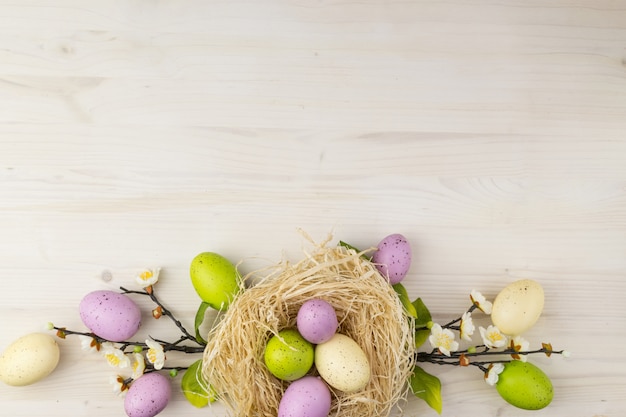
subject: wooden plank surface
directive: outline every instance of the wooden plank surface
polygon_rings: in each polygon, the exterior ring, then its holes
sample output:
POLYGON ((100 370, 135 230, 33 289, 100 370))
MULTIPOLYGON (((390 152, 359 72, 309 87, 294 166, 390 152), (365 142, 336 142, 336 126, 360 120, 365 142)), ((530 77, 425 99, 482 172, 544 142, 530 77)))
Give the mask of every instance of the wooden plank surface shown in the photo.
MULTIPOLYGON (((626 335, 626 2, 604 0, 506 1, 198 1, 40 1, 0 1, 0 350, 23 334, 40 331, 47 321, 81 330, 77 304, 88 291, 129 284, 134 270, 151 264, 163 267, 159 294, 184 323, 191 323, 199 301, 188 278, 189 261, 200 251, 216 251, 240 261, 245 272, 286 258, 297 260, 306 246, 297 228, 322 241, 329 233, 362 247, 371 246, 388 233, 401 232, 411 240, 416 256, 405 284, 412 299, 421 296, 441 323, 457 316, 468 306, 468 292, 476 287, 492 299, 504 285, 523 276, 541 281, 547 295, 544 315, 526 336, 534 346, 545 340, 574 352, 571 358, 533 358, 554 380, 555 400, 547 409, 528 414, 506 404, 474 369, 430 367, 443 381, 443 416, 537 416, 616 417, 626 414, 626 365, 621 355, 626 335), (102 281, 102 271, 111 271, 112 281, 102 281)), ((28 388, 0 386, 1 416, 123 416, 125 411, 107 381, 113 371, 96 355, 83 352, 76 338, 61 341, 61 364, 50 377, 28 388)), ((199 411, 187 404, 174 381, 174 399, 161 416, 227 415, 220 404, 199 411)), ((403 407, 405 416, 436 416, 422 401, 411 399, 403 407)), ((172 324, 146 321, 143 331, 176 338, 172 324)), ((187 356, 169 359, 184 364, 187 356)))

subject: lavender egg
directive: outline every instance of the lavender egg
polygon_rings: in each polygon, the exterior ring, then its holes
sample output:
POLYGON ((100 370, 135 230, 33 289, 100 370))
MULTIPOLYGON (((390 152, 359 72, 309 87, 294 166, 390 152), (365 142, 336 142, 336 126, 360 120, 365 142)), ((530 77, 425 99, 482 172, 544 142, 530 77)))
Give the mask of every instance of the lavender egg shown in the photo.
POLYGON ((278 417, 328 417, 331 407, 331 396, 330 391, 326 384, 318 377, 310 376, 306 376, 291 383, 285 392, 279 404, 278 413, 278 417))
POLYGON ((124 406, 126 413, 129 417, 153 417, 160 413, 167 405, 171 396, 171 387, 168 378, 156 372, 151 372, 143 375, 134 381, 131 385, 124 399, 124 406))
POLYGON ((383 276, 388 278, 391 285, 396 284, 403 280, 409 269, 411 262, 411 249, 408 241, 402 234, 393 234, 384 238, 377 246, 378 250, 373 253, 372 260, 378 270, 383 276))
POLYGON ((94 334, 107 340, 117 342, 126 340, 135 335, 141 324, 141 311, 134 301, 124 294, 105 290, 90 292, 84 297, 80 303, 79 308, 80 317, 83 322, 94 334))
POLYGON ((301 335, 308 341, 314 344, 319 344, 328 341, 335 333, 338 326, 338 322, 335 310, 329 303, 321 299, 312 299, 305 302, 298 311, 297 316, 297 328, 301 335))

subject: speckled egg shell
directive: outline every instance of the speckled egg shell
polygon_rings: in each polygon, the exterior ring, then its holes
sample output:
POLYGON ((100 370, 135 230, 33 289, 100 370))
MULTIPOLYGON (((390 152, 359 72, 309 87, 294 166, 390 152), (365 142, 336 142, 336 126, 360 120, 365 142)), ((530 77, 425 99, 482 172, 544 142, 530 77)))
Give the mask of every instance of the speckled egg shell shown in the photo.
POLYGON ((390 284, 396 284, 403 280, 408 272, 411 262, 412 257, 410 244, 406 238, 400 234, 393 234, 386 237, 377 245, 377 249, 372 256, 372 261, 382 276, 388 277, 390 284))
POLYGON ((538 282, 528 279, 523 279, 511 283, 504 288, 496 297, 493 304, 491 316, 492 321, 504 334, 511 335, 520 335, 532 327, 538 320, 542 312, 544 304, 544 292, 542 287, 538 282))
POLYGON ((361 348, 354 340, 347 336, 337 332, 330 340, 324 343, 317 345, 315 351, 315 365, 320 375, 329 385, 338 390, 348 393, 352 393, 362 389, 369 383, 371 372, 369 362, 364 352, 361 348))
POLYGON ((324 343, 330 339, 336 332, 338 325, 338 320, 334 308, 327 302, 321 299, 312 299, 306 301, 299 309, 297 315, 297 328, 301 335, 308 341, 314 344, 324 343))
POLYGON ((0 380, 8 385, 15 386, 23 386, 32 384, 48 376, 56 367, 59 361, 60 355, 59 347, 55 339, 50 335, 39 333, 32 333, 19 338, 6 348, 0 357, 0 380))
POLYGON ((126 413, 129 417, 153 417, 160 413, 167 405, 171 396, 171 388, 169 380, 164 376, 156 372, 152 372, 143 375, 132 383, 125 397, 124 406, 126 413))
POLYGON ((95 334, 110 341, 124 341, 135 335, 141 324, 141 311, 134 301, 127 296, 123 294, 111 291, 102 290, 92 292, 86 295, 82 300, 79 306, 79 311, 81 319, 86 326, 95 334))
POLYGON ((291 383, 284 393, 279 405, 278 412, 278 417, 327 417, 330 412, 331 406, 331 394, 329 389, 325 383, 318 377, 310 376, 306 376, 291 383))

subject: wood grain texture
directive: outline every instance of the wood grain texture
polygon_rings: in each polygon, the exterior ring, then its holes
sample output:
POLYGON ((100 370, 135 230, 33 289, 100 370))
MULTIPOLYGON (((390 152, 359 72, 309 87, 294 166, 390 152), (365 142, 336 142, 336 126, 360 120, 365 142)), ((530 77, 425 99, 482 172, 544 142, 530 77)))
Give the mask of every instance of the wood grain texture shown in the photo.
MULTIPOLYGON (((544 315, 526 337, 536 345, 545 340, 573 351, 573 358, 533 358, 554 379, 555 401, 534 416, 617 417, 626 413, 626 366, 620 352, 626 342, 626 88, 626 2, 604 0, 506 1, 199 1, 40 1, 0 1, 0 350, 23 334, 41 330, 46 321, 81 329, 76 305, 87 291, 129 284, 134 269, 157 264, 164 268, 158 291, 183 322, 191 323, 199 301, 188 279, 189 262, 199 251, 212 250, 239 261, 244 272, 287 258, 297 260, 306 244, 296 230, 301 227, 319 241, 329 234, 367 248, 387 234, 400 231, 412 241, 416 257, 405 284, 411 297, 422 296, 439 322, 453 318, 467 308, 469 291, 475 287, 492 298, 507 283, 522 277, 538 279, 547 291, 544 315), (105 269, 113 274, 110 283, 100 279, 105 269)), ((123 416, 125 411, 107 381, 113 370, 70 338, 62 342, 61 364, 50 377, 29 388, 0 387, 1 416, 123 416)), ((428 368, 443 380, 444 416, 518 416, 526 414, 505 404, 475 370, 428 368)), ((227 415, 220 405, 196 411, 177 390, 163 416, 227 415)), ((178 336, 172 324, 147 320, 141 335, 178 336)), ((410 399, 399 416, 436 416, 422 401, 410 399)), ((184 364, 189 358, 171 355, 171 362, 184 364)))

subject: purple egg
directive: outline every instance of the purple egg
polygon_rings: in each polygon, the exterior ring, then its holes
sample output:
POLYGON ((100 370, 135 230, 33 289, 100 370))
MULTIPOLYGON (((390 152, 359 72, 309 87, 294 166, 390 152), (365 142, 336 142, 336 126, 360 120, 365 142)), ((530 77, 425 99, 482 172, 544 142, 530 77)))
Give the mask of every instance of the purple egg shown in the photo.
POLYGON ((402 234, 393 234, 384 238, 377 246, 378 250, 372 255, 372 261, 378 270, 384 277, 388 278, 391 284, 397 284, 405 277, 409 269, 411 262, 411 249, 408 241, 402 234))
POLYGON ((129 417, 154 417, 166 407, 171 397, 171 387, 168 378, 156 372, 151 372, 143 375, 134 381, 131 385, 124 399, 124 406, 126 413, 129 417))
POLYGON ((297 315, 297 328, 301 335, 308 341, 314 344, 319 344, 330 340, 337 330, 338 322, 335 310, 329 303, 321 299, 312 299, 305 302, 300 308, 297 315))
POLYGON ((331 407, 331 394, 329 388, 321 378, 312 376, 306 376, 291 383, 285 392, 279 404, 278 413, 278 417, 328 417, 331 407))
POLYGON ((134 301, 125 295, 114 291, 101 290, 89 293, 84 297, 80 303, 79 308, 80 317, 83 322, 94 334, 107 340, 117 342, 124 341, 135 335, 141 324, 141 313, 140 309, 134 301))

